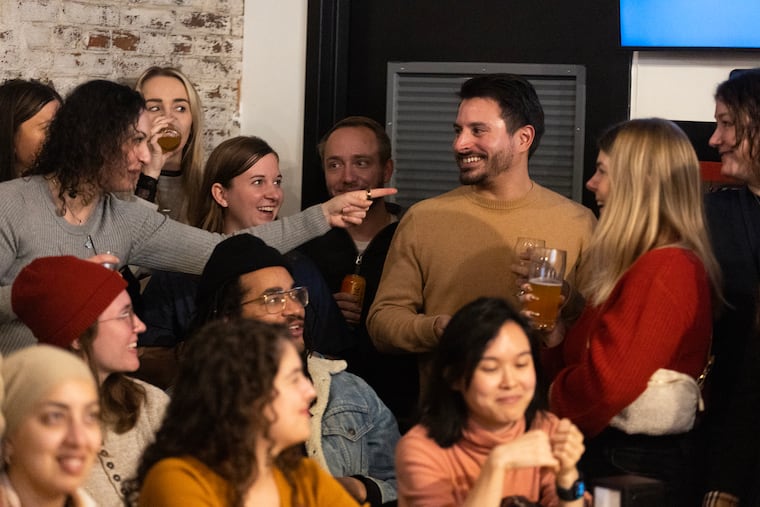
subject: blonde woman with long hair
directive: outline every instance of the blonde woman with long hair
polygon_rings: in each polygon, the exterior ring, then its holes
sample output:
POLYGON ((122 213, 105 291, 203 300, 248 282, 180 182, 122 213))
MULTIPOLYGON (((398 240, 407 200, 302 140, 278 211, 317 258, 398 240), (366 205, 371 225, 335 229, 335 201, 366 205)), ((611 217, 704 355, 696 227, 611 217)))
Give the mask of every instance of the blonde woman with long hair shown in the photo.
POLYGON ((174 129, 181 135, 179 146, 165 153, 158 143, 159 135, 153 135, 150 144, 152 155, 151 163, 145 166, 136 190, 138 196, 152 202, 157 202, 160 210, 176 220, 186 223, 188 211, 195 208, 195 203, 202 180, 204 159, 203 136, 203 109, 199 94, 188 77, 177 68, 153 66, 147 69, 138 77, 135 87, 143 96, 146 102, 146 109, 152 121, 152 135, 166 128, 174 129))
POLYGON ((557 342, 560 333, 553 334, 543 355, 548 367, 556 373, 550 389, 550 409, 559 416, 571 419, 585 434, 587 451, 580 465, 590 479, 626 473, 639 474, 664 480, 670 505, 696 505, 696 488, 689 489, 693 477, 696 447, 691 425, 632 431, 619 421, 621 412, 641 396, 655 372, 663 368, 696 379, 704 369, 710 347, 714 298, 719 297, 720 275, 705 229, 698 159, 686 135, 674 123, 660 119, 641 119, 622 123, 609 130, 601 140, 596 173, 588 183, 603 211, 584 263, 581 292, 588 298, 582 315, 568 331, 560 347, 557 342))

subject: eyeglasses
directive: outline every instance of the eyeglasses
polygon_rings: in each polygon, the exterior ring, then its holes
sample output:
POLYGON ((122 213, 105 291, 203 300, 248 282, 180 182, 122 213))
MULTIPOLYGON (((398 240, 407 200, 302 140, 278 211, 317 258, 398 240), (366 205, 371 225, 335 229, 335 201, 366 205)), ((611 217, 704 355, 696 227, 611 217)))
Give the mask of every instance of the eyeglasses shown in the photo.
POLYGON ((133 308, 130 306, 122 312, 119 316, 105 319, 101 319, 96 322, 101 323, 111 321, 115 321, 119 320, 124 322, 130 325, 135 325, 136 315, 133 308))
POLYGON ((253 303, 261 303, 265 308, 267 313, 272 314, 281 313, 285 308, 288 298, 304 307, 308 305, 309 299, 308 291, 306 287, 296 287, 286 291, 280 291, 267 294, 261 296, 241 303, 241 306, 253 303))

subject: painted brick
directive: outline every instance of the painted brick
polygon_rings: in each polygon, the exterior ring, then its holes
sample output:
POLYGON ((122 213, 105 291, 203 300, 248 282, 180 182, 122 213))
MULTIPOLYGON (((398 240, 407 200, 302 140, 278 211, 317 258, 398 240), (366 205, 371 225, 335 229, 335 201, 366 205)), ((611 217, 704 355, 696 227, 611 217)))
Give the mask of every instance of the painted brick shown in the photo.
MULTIPOLYGON (((50 44, 57 49, 72 51, 80 50, 83 49, 83 38, 88 39, 83 35, 82 31, 78 26, 58 25, 53 27, 52 28, 52 39, 50 44)), ((98 34, 101 35, 105 34, 107 40, 109 37, 108 32, 102 32, 102 31, 98 34)), ((89 44, 89 40, 85 40, 84 44, 87 48, 89 44)))
POLYGON ((229 16, 222 15, 211 12, 193 12, 179 17, 180 23, 187 28, 196 29, 205 29, 213 33, 229 33, 230 20, 229 16))
POLYGON ((242 39, 244 34, 244 16, 235 16, 231 17, 230 35, 233 37, 242 39))
POLYGON ((15 0, 19 15, 20 20, 26 22, 53 22, 57 20, 61 9, 61 4, 60 0, 15 0))
POLYGON ((198 38, 193 52, 198 55, 226 55, 241 54, 242 50, 242 39, 237 39, 227 36, 207 36, 198 38))
POLYGON ((101 49, 105 50, 111 48, 111 33, 108 31, 94 31, 87 34, 86 39, 86 43, 85 45, 88 50, 101 49))
MULTIPOLYGON (((49 50, 53 41, 50 39, 53 37, 52 33, 53 29, 52 25, 48 24, 32 23, 24 30, 24 38, 26 43, 26 47, 30 49, 45 49, 49 50)), ((4 42, 0 39, 0 45, 4 42)))
POLYGON ((137 52, 142 56, 151 56, 155 59, 163 59, 174 53, 174 41, 178 36, 170 36, 165 33, 158 31, 142 31, 139 46, 137 52))
POLYGON ((175 10, 157 9, 140 8, 138 9, 129 9, 122 12, 121 17, 122 25, 134 29, 167 30, 172 30, 176 23, 176 14, 175 10))
POLYGON ((106 78, 111 76, 112 72, 112 58, 108 55, 80 52, 66 53, 56 55, 52 65, 52 70, 55 74, 64 76, 85 75, 89 78, 106 78))
POLYGON ((190 77, 201 95, 207 128, 204 134, 204 145, 209 151, 221 141, 240 132, 239 95, 242 55, 243 20, 244 0, 0 0, 0 81, 16 77, 48 80, 64 95, 86 80, 104 78, 131 85, 143 70, 152 65, 173 66, 179 68, 190 77))
POLYGON ((76 2, 68 0, 63 3, 62 16, 62 22, 71 24, 84 25, 108 26, 109 18, 108 9, 102 5, 95 5, 76 2))
POLYGON ((122 53, 123 56, 114 58, 114 70, 118 80, 125 82, 132 82, 147 68, 154 65, 173 65, 173 62, 168 61, 164 58, 158 58, 154 55, 150 55, 126 53, 122 53))
POLYGON ((234 15, 238 15, 242 14, 244 6, 244 2, 239 2, 236 0, 202 0, 200 3, 203 11, 212 12, 220 14, 234 15))
POLYGON ((114 31, 112 35, 112 40, 113 46, 125 51, 135 51, 140 41, 140 35, 136 33, 123 31, 114 31))

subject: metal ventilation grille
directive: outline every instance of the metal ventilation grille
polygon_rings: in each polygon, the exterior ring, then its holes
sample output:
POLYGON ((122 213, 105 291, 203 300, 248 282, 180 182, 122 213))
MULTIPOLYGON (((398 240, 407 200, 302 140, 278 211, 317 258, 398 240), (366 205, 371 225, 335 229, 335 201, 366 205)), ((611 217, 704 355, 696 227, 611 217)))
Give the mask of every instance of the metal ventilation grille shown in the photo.
POLYGON ((456 95, 463 81, 475 75, 487 73, 510 73, 523 75, 533 84, 544 109, 546 130, 538 149, 531 159, 529 166, 531 177, 539 183, 577 201, 581 201, 583 164, 583 147, 585 119, 585 68, 581 66, 550 65, 421 62, 388 63, 387 122, 386 128, 392 141, 395 169, 392 184, 400 189, 395 201, 405 207, 420 200, 438 195, 459 186, 458 173, 452 154, 453 126, 459 101, 456 95))

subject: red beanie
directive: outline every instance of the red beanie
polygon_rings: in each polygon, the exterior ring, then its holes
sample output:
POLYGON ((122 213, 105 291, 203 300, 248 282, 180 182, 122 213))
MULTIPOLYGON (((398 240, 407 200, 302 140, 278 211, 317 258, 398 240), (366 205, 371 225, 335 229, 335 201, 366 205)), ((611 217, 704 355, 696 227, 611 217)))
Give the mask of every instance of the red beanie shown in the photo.
POLYGON ((13 283, 11 295, 12 309, 21 321, 29 328, 40 342, 67 348, 88 328, 96 321, 101 314, 128 285, 118 272, 109 270, 98 264, 71 256, 40 257, 21 270, 13 283))

